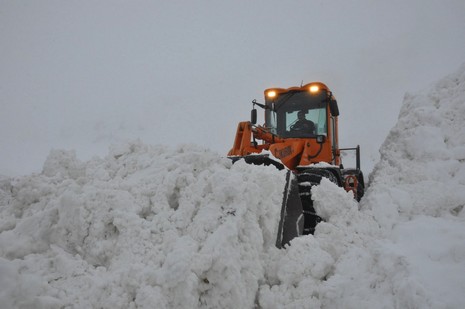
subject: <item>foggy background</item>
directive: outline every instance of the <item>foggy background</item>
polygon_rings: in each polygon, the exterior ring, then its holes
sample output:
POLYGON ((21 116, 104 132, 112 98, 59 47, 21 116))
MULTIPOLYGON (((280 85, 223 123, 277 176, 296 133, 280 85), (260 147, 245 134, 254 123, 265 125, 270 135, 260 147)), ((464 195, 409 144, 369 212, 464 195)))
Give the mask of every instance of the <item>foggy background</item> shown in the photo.
POLYGON ((179 145, 185 143, 199 144, 225 155, 231 147, 238 121, 249 120, 252 98, 263 103, 263 90, 270 87, 289 87, 316 81, 326 83, 339 101, 341 147, 351 147, 360 144, 362 149, 362 168, 367 175, 378 158, 378 149, 396 120, 405 93, 427 88, 429 84, 457 70, 465 61, 465 0, 361 1, 113 1, 104 0, 96 1, 10 1, 0 0, 0 174, 13 176, 41 171, 45 159, 51 149, 75 149, 80 160, 106 155, 109 145, 137 138, 149 144, 179 145))

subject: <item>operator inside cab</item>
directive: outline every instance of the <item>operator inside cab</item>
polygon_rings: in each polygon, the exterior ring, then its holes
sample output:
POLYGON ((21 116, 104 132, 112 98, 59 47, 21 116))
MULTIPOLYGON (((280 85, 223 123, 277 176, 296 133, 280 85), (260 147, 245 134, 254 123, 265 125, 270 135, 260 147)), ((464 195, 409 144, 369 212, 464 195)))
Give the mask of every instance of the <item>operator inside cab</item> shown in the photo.
POLYGON ((310 134, 315 134, 315 124, 311 121, 306 119, 305 115, 306 115, 305 111, 302 110, 298 112, 298 120, 290 127, 291 131, 310 134))

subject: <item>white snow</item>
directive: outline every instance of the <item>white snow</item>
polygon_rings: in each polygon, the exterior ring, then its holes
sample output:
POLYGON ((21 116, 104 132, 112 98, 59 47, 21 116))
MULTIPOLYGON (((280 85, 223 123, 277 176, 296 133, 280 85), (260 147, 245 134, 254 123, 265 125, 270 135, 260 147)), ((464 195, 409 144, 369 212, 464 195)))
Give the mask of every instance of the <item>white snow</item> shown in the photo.
POLYGON ((40 174, 0 178, 0 308, 393 308, 463 308, 465 301, 465 144, 465 66, 422 93, 406 95, 397 123, 380 149, 381 159, 370 176, 370 185, 360 204, 354 201, 351 195, 325 179, 312 193, 316 209, 325 220, 317 226, 315 234, 294 239, 286 249, 274 248, 286 172, 267 167, 248 165, 240 161, 233 165, 223 156, 195 145, 181 145, 177 147, 151 146, 135 141, 113 147, 105 158, 96 157, 86 162, 79 161, 73 151, 53 150, 49 155, 40 174))

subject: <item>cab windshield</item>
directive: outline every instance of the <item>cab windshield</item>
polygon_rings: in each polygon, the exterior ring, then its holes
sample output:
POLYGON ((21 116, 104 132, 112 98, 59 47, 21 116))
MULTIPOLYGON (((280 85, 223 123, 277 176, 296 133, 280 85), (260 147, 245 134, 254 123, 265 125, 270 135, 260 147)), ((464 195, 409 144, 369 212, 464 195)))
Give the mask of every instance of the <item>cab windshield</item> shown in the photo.
POLYGON ((307 91, 295 91, 286 93, 272 99, 267 99, 266 103, 267 107, 265 117, 266 126, 270 128, 271 132, 281 137, 313 137, 317 135, 327 135, 327 130, 326 113, 327 95, 326 91, 321 91, 317 94, 313 94, 307 91))

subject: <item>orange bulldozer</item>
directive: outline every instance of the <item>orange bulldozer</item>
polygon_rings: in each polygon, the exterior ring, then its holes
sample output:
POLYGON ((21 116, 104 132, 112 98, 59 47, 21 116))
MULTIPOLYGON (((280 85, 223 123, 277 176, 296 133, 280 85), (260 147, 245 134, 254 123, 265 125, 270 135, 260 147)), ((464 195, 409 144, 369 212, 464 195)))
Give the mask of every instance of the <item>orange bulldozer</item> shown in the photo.
POLYGON ((235 162, 242 159, 251 164, 264 165, 272 165, 279 169, 287 169, 287 182, 284 190, 282 206, 276 245, 279 249, 289 243, 294 237, 313 233, 317 224, 323 219, 315 212, 311 195, 311 187, 319 185, 322 178, 326 178, 348 191, 353 192, 355 199, 359 201, 364 193, 364 181, 363 174, 360 168, 360 147, 339 149, 338 128, 338 121, 339 111, 337 101, 328 87, 320 82, 314 82, 298 87, 265 89, 265 104, 252 101, 253 107, 250 121, 239 122, 233 146, 227 155, 235 162), (355 151, 356 157, 356 168, 344 168, 342 164, 341 151, 355 151), (263 126, 257 124, 257 106, 265 110, 265 122, 263 126))

